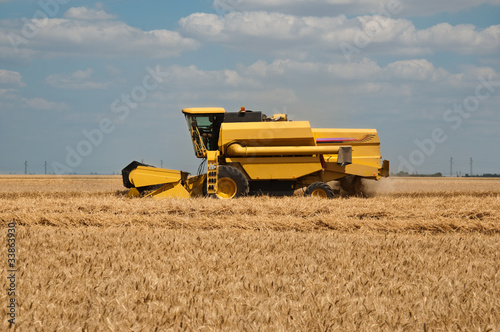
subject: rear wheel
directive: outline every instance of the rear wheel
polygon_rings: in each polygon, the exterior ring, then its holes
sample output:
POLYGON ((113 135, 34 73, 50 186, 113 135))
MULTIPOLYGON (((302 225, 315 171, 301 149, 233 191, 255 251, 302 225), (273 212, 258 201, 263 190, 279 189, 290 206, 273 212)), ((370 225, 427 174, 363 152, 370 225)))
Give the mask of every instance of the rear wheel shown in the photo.
POLYGON ((236 168, 231 166, 223 165, 225 166, 219 166, 218 173, 218 191, 216 196, 221 199, 228 199, 235 198, 248 195, 249 189, 249 185, 248 181, 242 172, 236 168))
POLYGON ((316 182, 308 186, 305 192, 305 196, 311 196, 327 198, 333 198, 334 194, 332 188, 327 184, 323 182, 316 182))

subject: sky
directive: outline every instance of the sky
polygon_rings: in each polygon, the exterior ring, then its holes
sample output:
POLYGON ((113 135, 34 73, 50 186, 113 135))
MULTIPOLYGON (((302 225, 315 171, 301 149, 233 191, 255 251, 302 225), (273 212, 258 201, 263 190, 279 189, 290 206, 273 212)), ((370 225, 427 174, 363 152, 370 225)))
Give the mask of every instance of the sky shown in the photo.
POLYGON ((117 174, 131 161, 136 160, 153 165, 195 173, 200 161, 195 156, 185 120, 181 112, 183 108, 213 106, 236 112, 241 106, 269 114, 286 112, 291 120, 308 120, 313 128, 374 128, 378 130, 383 158, 390 160, 392 172, 450 174, 450 162, 453 157, 453 175, 470 173, 472 160, 473 174, 500 172, 500 0, 188 0, 184 1, 134 0, 85 1, 71 0, 0 0, 0 174, 33 173, 117 174))

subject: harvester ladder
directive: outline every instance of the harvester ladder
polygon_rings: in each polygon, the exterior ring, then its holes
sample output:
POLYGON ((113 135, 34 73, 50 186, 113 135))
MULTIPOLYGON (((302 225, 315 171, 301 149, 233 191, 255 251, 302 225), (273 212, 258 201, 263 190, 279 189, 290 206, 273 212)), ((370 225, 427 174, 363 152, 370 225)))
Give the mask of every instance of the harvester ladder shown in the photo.
POLYGON ((217 151, 207 151, 207 193, 208 195, 217 194, 218 166, 218 160, 219 152, 217 151))

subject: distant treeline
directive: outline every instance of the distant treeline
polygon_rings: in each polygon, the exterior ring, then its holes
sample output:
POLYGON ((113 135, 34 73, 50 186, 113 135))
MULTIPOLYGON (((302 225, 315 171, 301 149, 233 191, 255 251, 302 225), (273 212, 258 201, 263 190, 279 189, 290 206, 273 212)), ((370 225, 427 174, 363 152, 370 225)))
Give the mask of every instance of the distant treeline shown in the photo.
POLYGON ((407 172, 400 171, 399 173, 393 173, 389 174, 392 176, 409 177, 443 177, 442 173, 428 174, 411 174, 407 172))
MULTIPOLYGON (((399 173, 392 173, 389 175, 396 177, 400 176, 401 177, 443 177, 443 174, 440 172, 432 174, 411 174, 407 172, 400 171, 399 173)), ((472 175, 466 174, 462 176, 455 176, 458 177, 467 177, 488 178, 496 178, 500 177, 500 174, 496 174, 484 173, 486 174, 478 175, 472 175)))
POLYGON ((478 175, 472 175, 466 174, 465 177, 476 177, 491 178, 495 178, 500 177, 500 174, 496 174, 484 173, 486 174, 478 175))

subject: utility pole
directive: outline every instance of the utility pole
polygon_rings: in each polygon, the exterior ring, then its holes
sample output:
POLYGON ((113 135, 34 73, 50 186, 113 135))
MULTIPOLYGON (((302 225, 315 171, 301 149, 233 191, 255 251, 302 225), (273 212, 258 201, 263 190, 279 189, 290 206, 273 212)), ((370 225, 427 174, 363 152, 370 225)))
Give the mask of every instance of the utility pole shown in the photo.
POLYGON ((45 171, 45 175, 47 175, 47 161, 45 161, 44 164, 45 171))
POLYGON ((450 160, 450 176, 453 177, 453 157, 451 157, 450 160))
POLYGON ((28 173, 28 161, 25 161, 24 166, 25 164, 25 175, 29 174, 28 173))
POLYGON ((472 177, 473 173, 473 160, 474 159, 470 158, 470 174, 472 177))

